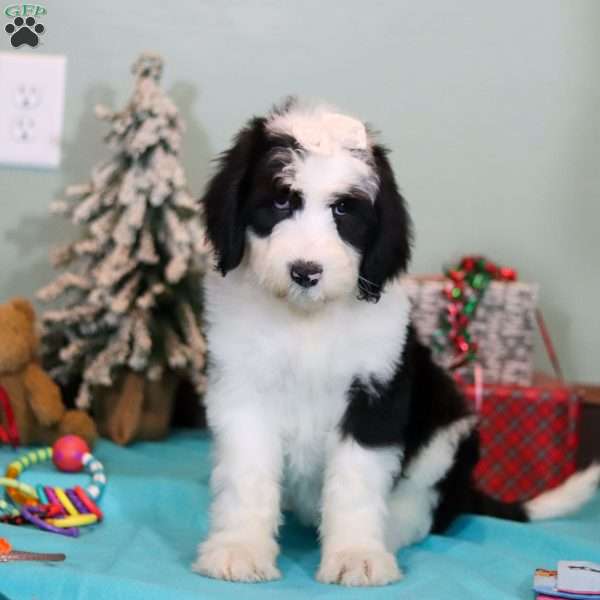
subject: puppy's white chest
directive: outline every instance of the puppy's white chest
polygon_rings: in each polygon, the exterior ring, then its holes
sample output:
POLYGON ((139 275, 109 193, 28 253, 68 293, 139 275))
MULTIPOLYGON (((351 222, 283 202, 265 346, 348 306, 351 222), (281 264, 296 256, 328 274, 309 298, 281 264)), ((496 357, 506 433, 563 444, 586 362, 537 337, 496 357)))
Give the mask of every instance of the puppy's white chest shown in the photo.
POLYGON ((308 357, 297 351, 294 360, 294 374, 287 377, 285 390, 278 402, 278 427, 281 438, 284 466, 282 476, 284 509, 292 510, 306 523, 318 524, 323 473, 329 448, 339 438, 338 429, 347 405, 346 393, 351 381, 351 376, 343 371, 332 359, 333 353, 324 352, 318 356, 308 357))
POLYGON ((284 466, 282 475, 283 509, 294 511, 304 523, 317 525, 319 521, 324 468, 327 460, 328 450, 337 438, 336 429, 343 412, 343 407, 339 407, 338 411, 329 413, 329 418, 325 419, 323 414, 306 421, 306 426, 293 428, 288 426, 283 428, 282 435, 284 458, 284 466))

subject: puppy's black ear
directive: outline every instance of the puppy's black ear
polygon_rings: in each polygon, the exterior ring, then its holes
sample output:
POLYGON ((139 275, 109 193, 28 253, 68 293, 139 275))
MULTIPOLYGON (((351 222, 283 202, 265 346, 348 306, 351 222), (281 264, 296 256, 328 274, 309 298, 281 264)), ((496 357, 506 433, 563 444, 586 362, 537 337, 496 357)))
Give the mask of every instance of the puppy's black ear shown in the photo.
POLYGON ((236 136, 233 146, 222 154, 219 160, 217 171, 208 184, 203 200, 207 234, 216 254, 218 268, 223 275, 237 267, 240 263, 244 253, 246 225, 242 217, 243 202, 248 192, 254 167, 258 159, 259 149, 265 137, 265 119, 255 118, 236 136))
POLYGON ((374 204, 377 221, 377 228, 366 250, 361 263, 359 285, 359 298, 373 302, 377 302, 386 282, 406 270, 410 259, 412 236, 412 224, 406 208, 404 199, 398 191, 393 172, 386 155, 386 150, 377 144, 373 149, 373 156, 375 167, 379 180, 379 189, 374 204))

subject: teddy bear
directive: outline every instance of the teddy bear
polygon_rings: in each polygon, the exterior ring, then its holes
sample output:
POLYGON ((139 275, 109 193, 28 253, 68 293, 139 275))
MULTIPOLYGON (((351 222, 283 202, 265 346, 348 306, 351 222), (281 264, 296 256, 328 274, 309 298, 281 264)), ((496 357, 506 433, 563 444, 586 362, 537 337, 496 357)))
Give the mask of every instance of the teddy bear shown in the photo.
MULTIPOLYGON (((36 360, 38 341, 36 334, 36 318, 34 308, 27 299, 16 298, 4 304, 0 304, 0 386, 3 397, 8 399, 14 417, 20 445, 40 444, 47 445, 51 444, 58 438, 67 434, 76 434, 85 439, 91 447, 98 436, 95 424, 88 414, 79 410, 65 410, 60 390, 36 360)), ((10 428, 6 407, 0 406, 0 427, 5 431, 10 428)))

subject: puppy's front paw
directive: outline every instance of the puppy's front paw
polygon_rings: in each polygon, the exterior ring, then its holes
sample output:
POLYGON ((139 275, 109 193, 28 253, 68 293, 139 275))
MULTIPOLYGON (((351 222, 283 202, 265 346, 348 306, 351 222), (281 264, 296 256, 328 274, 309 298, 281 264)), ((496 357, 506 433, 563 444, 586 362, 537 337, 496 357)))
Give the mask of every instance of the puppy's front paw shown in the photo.
POLYGON ((323 556, 317 576, 317 580, 323 583, 335 583, 350 586, 382 586, 400 580, 402 575, 393 554, 382 550, 371 550, 350 549, 327 553, 323 556))
POLYGON ((281 575, 275 564, 278 547, 273 540, 262 541, 252 540, 223 540, 217 535, 200 544, 198 558, 192 566, 193 570, 208 577, 231 581, 250 582, 258 582, 279 579, 281 575))

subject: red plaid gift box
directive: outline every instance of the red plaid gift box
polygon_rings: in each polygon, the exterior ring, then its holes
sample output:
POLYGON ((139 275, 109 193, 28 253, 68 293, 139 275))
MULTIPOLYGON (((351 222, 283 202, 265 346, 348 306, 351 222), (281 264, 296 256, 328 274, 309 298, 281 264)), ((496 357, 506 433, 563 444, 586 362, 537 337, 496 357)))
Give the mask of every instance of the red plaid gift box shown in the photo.
MULTIPOLYGON (((530 387, 494 385, 483 385, 478 408, 480 419, 481 457, 474 474, 480 488, 495 498, 509 502, 526 500, 558 485, 575 471, 575 457, 578 444, 578 424, 580 401, 576 393, 557 380, 548 380, 543 384, 530 387)), ((465 385, 463 389, 470 400, 476 405, 476 385, 465 385)))

